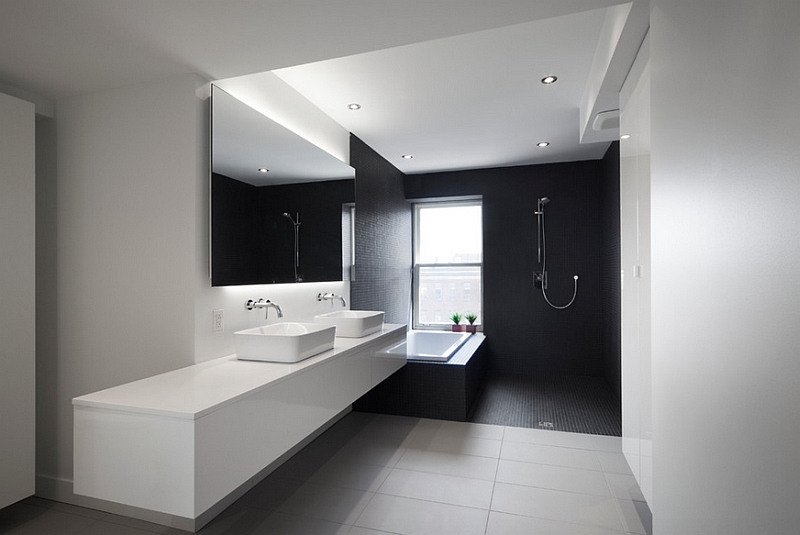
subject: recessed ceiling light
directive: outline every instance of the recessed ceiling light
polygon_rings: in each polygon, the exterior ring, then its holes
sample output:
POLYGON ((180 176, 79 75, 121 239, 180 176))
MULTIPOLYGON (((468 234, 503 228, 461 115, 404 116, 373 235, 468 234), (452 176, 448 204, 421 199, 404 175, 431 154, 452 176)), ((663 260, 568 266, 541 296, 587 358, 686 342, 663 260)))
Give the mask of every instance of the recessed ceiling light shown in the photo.
POLYGON ((264 168, 263 167, 258 169, 258 172, 263 173, 268 173, 270 169, 264 168))
POLYGON ((548 85, 555 83, 558 79, 556 76, 550 75, 541 79, 541 83, 548 85))
POLYGON ((546 141, 541 142, 537 143, 537 147, 542 148, 546 147, 550 145, 550 143, 546 141))
POLYGON ((415 157, 411 154, 405 154, 401 156, 404 159, 409 160, 414 158, 415 157))
POLYGON ((620 136, 621 141, 622 140, 625 140, 631 138, 631 135, 629 134, 624 134, 620 136))
POLYGON ((361 105, 356 103, 352 103, 347 106, 348 108, 349 109, 354 111, 357 110, 361 109, 361 105))

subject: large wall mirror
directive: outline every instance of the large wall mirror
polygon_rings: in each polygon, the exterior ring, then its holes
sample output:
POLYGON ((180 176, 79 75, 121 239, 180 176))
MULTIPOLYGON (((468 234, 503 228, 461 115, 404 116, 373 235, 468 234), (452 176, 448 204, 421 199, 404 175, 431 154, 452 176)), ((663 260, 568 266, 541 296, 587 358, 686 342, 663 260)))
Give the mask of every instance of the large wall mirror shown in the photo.
POLYGON ((212 86, 211 107, 211 270, 212 286, 252 284, 332 281, 348 280, 350 271, 350 236, 352 207, 355 200, 354 169, 342 161, 278 124, 219 88, 212 86))

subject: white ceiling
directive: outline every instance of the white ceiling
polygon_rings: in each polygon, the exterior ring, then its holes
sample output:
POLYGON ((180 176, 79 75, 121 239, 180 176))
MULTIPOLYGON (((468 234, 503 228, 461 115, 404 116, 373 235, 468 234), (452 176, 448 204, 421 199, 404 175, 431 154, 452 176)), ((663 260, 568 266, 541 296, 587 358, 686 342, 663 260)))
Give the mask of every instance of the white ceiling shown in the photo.
POLYGON ((532 22, 278 70, 276 74, 336 121, 355 134, 404 173, 412 173, 594 159, 601 158, 608 146, 607 142, 580 145, 579 108, 607 10, 601 9, 532 22), (550 74, 558 76, 556 84, 544 85, 540 80, 550 74), (351 102, 363 106, 358 112, 347 109, 351 102), (547 148, 538 148, 537 142, 551 142, 547 148), (414 159, 401 159, 402 154, 413 154, 414 159))
POLYGON ((54 101, 76 95, 192 72, 217 80, 339 58, 332 65, 362 74, 346 76, 331 75, 330 69, 314 76, 334 76, 338 81, 325 80, 326 97, 312 97, 329 114, 407 172, 492 165, 508 165, 594 158, 602 154, 603 144, 578 145, 578 85, 592 62, 591 40, 597 40, 599 12, 581 13, 623 3, 617 0, 311 0, 0 0, 0 85, 38 94, 54 101), (346 115, 328 99, 361 100, 361 115, 346 115), (551 72, 561 77, 554 87, 538 86, 538 78, 551 72), (529 146, 545 138, 552 146, 531 154, 529 146), (414 153, 413 161, 396 161, 401 153, 414 153))
POLYGON ((272 185, 320 180, 332 180, 354 178, 354 170, 346 163, 265 116, 219 88, 214 88, 212 121, 213 139, 211 146, 213 167, 214 172, 255 186, 272 185), (268 169, 267 173, 258 172, 260 168, 268 169))

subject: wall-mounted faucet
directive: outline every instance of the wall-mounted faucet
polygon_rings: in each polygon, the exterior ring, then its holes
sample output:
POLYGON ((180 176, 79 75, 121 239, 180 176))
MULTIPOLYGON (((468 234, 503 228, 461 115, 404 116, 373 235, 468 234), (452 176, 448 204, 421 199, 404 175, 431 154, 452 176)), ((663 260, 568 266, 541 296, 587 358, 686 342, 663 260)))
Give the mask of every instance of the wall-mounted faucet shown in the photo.
POLYGON ((343 307, 347 307, 347 304, 343 296, 340 296, 333 293, 320 293, 316 296, 318 301, 329 300, 333 300, 338 299, 341 303, 343 307))
POLYGON ((272 308, 276 310, 278 318, 283 318, 283 313, 281 307, 277 304, 263 298, 260 298, 257 302, 251 299, 246 301, 245 306, 246 310, 252 310, 257 308, 261 308, 265 309, 265 319, 268 319, 269 313, 269 309, 272 308))

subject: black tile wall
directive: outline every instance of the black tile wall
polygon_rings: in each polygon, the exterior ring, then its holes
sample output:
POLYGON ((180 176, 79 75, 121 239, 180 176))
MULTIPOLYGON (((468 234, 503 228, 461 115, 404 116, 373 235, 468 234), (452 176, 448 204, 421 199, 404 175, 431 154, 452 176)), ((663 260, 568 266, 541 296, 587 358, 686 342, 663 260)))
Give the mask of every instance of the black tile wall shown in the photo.
POLYGON ((350 165, 356 169, 355 262, 355 276, 351 284, 351 309, 385 310, 385 322, 409 324, 410 318, 412 244, 412 209, 404 194, 404 176, 401 172, 355 136, 351 136, 350 153, 350 165))
POLYGON ((483 195, 484 268, 484 331, 487 337, 490 371, 498 373, 537 374, 543 373, 604 376, 610 365, 606 362, 604 347, 603 264, 607 256, 605 240, 614 238, 604 233, 603 206, 603 162, 599 161, 576 162, 412 175, 405 177, 407 199, 418 199, 468 195, 483 195), (536 254, 536 199, 544 195, 552 200, 546 207, 546 219, 549 283, 548 296, 555 305, 567 304, 572 295, 574 273, 580 276, 577 300, 566 310, 555 310, 545 303, 540 290, 533 289, 533 272, 538 269, 536 254))
POLYGON ((342 280, 343 272, 343 245, 342 204, 354 202, 354 180, 321 181, 310 183, 256 187, 215 173, 212 177, 212 286, 294 282, 294 228, 291 222, 280 214, 287 212, 294 218, 300 213, 299 244, 300 269, 299 274, 305 282, 342 280))
POLYGON ((601 263, 601 298, 603 314, 603 358, 604 374, 609 384, 621 399, 621 302, 620 227, 620 167, 619 142, 613 142, 602 160, 602 221, 603 243, 601 263))
POLYGON ((212 266, 212 286, 252 284, 259 282, 259 270, 260 254, 256 240, 256 233, 252 231, 257 223, 252 219, 257 214, 258 196, 256 187, 219 174, 212 174, 211 194, 214 201, 211 214, 212 266))

